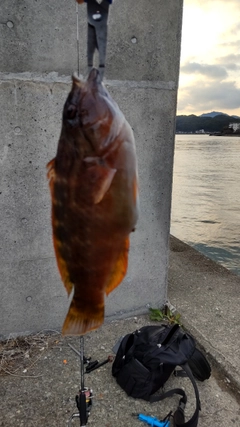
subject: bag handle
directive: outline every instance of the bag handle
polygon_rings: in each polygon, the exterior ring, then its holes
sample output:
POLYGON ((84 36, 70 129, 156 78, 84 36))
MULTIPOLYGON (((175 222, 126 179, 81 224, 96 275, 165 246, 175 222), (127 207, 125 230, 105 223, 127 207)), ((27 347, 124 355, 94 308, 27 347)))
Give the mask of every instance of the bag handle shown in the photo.
POLYGON ((186 362, 184 365, 181 365, 182 369, 184 370, 191 381, 194 389, 196 400, 196 408, 194 413, 192 417, 185 423, 184 411, 187 400, 186 394, 183 390, 178 388, 170 390, 164 393, 159 396, 150 396, 149 401, 151 403, 160 401, 168 397, 170 397, 174 394, 178 394, 183 397, 180 399, 178 408, 173 416, 174 422, 174 427, 197 427, 199 415, 199 411, 201 410, 201 406, 200 401, 198 388, 193 375, 190 368, 186 362))
POLYGON ((174 324, 171 328, 171 329, 167 331, 167 335, 166 335, 161 343, 163 345, 167 344, 171 338, 179 328, 179 325, 178 324, 174 324))

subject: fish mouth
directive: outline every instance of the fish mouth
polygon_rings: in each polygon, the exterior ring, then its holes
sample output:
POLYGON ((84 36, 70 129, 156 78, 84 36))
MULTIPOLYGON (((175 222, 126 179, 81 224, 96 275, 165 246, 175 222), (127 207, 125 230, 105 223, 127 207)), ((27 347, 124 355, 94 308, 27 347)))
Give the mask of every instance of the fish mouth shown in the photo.
MULTIPOLYGON (((89 74, 86 82, 93 85, 96 84, 101 84, 101 77, 98 69, 94 68, 92 68, 89 74)), ((84 85, 84 81, 78 76, 76 72, 75 71, 72 75, 72 81, 74 85, 80 88, 82 88, 84 85)))
POLYGON ((80 88, 82 87, 84 83, 77 74, 75 71, 72 76, 72 80, 73 84, 78 86, 80 88))
POLYGON ((87 81, 89 83, 96 83, 100 84, 101 83, 101 79, 100 74, 98 70, 99 69, 93 68, 92 68, 88 76, 87 81))

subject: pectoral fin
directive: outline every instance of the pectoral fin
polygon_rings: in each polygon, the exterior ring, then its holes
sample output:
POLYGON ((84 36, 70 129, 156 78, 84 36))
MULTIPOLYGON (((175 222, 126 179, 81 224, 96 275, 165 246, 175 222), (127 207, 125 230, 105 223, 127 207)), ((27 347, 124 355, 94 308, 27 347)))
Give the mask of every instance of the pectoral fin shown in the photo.
POLYGON ((84 160, 88 166, 86 170, 86 178, 88 182, 90 189, 90 195, 92 198, 94 204, 100 203, 103 198, 110 187, 113 179, 116 172, 116 169, 109 168, 108 166, 100 164, 96 161, 92 165, 93 161, 92 158, 85 158, 84 160))
POLYGON ((109 280, 106 286, 105 291, 107 295, 117 287, 122 281, 126 274, 128 265, 129 240, 128 236, 124 243, 124 247, 119 256, 115 265, 113 269, 109 280))

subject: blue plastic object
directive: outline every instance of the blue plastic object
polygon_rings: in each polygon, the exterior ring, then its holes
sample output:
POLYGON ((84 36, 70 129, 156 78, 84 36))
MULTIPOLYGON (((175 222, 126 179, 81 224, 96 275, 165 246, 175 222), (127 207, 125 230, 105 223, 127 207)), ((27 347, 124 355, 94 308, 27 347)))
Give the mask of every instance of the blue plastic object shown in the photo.
POLYGON ((153 427, 169 427, 170 423, 168 420, 164 421, 161 421, 156 418, 149 416, 147 416, 143 414, 139 414, 138 416, 139 420, 144 422, 153 427))

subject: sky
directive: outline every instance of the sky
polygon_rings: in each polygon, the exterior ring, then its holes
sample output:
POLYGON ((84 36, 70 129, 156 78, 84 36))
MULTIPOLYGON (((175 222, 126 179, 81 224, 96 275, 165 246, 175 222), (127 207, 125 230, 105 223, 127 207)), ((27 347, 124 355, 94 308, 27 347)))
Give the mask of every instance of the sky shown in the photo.
POLYGON ((213 111, 223 112, 232 115, 240 116, 240 0, 184 0, 180 72, 177 114, 194 114, 198 115, 213 111))

